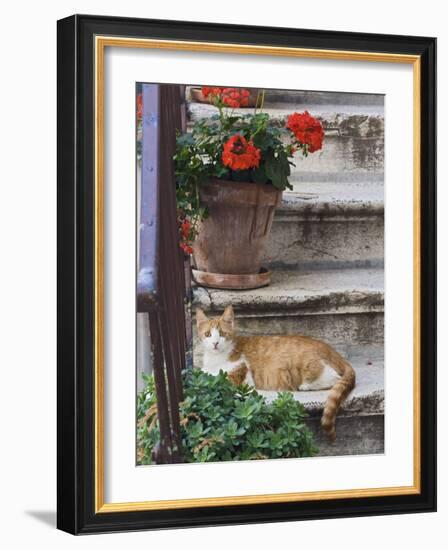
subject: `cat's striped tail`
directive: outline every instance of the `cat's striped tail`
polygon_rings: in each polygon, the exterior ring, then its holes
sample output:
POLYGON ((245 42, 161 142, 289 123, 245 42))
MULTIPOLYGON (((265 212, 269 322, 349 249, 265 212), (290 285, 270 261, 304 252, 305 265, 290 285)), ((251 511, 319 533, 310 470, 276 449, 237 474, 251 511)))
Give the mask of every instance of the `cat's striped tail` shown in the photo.
POLYGON ((332 363, 332 367, 342 376, 331 389, 326 402, 322 416, 321 423, 322 427, 331 441, 335 441, 336 435, 335 423, 338 411, 342 403, 348 395, 355 385, 356 377, 353 367, 338 354, 335 352, 332 363))

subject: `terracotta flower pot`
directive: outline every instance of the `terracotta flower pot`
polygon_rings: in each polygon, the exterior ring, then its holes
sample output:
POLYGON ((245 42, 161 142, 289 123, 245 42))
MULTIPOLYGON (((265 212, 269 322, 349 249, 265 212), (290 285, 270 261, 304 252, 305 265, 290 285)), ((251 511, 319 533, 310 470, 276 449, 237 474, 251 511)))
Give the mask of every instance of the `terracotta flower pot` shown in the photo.
MULTIPOLYGON (((201 103, 213 104, 213 100, 210 96, 206 97, 203 96, 201 88, 196 88, 194 87, 190 89, 191 98, 192 102, 201 103)), ((257 97, 259 90, 258 88, 249 88, 250 94, 248 100, 248 104, 245 106, 248 108, 252 108, 256 106, 257 97)))
POLYGON ((200 225, 198 235, 193 245, 193 253, 196 270, 194 275, 197 282, 206 286, 221 288, 254 288, 269 284, 269 278, 262 269, 261 262, 272 224, 275 208, 281 203, 282 193, 271 185, 246 182, 239 182, 220 180, 213 180, 207 185, 201 188, 201 201, 208 207, 209 215, 200 225))

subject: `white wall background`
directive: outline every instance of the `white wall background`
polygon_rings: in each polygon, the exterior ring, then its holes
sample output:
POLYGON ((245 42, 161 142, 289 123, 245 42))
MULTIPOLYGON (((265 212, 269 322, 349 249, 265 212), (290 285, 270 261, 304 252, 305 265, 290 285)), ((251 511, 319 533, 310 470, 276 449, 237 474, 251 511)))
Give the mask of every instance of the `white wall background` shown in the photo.
MULTIPOLYGON (((436 549, 445 547, 448 515, 448 443, 444 435, 448 422, 448 409, 443 405, 448 379, 443 353, 439 375, 440 400, 439 413, 439 513, 430 514, 198 529, 75 538, 55 530, 56 326, 56 216, 56 20, 74 13, 143 17, 400 34, 437 36, 439 40, 439 152, 447 151, 448 139, 443 122, 448 120, 447 104, 442 101, 448 96, 448 34, 443 2, 438 0, 416 1, 376 0, 373 4, 352 0, 309 2, 281 0, 274 3, 167 0, 161 3, 115 0, 61 1, 57 2, 18 1, 5 4, 2 12, 0 110, 1 151, 0 202, 1 267, 0 276, 0 542, 6 548, 44 547, 48 550, 55 548, 114 548, 131 547, 162 548, 179 545, 183 548, 269 548, 281 545, 306 548, 380 549, 397 545, 408 550, 431 546, 436 549)), ((444 237, 448 232, 448 217, 443 215, 448 201, 446 155, 441 153, 439 165, 439 282, 439 336, 442 344, 448 326, 443 309, 448 306, 447 291, 443 284, 448 278, 448 262, 444 237)))

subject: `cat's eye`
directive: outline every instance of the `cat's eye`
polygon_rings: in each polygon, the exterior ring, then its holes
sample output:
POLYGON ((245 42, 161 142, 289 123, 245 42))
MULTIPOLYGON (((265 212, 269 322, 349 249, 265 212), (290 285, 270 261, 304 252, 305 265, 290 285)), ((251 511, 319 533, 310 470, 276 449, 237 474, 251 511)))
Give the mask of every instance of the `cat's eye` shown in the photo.
POLYGON ((211 332, 209 331, 208 330, 205 334, 205 337, 208 338, 211 336, 211 332))

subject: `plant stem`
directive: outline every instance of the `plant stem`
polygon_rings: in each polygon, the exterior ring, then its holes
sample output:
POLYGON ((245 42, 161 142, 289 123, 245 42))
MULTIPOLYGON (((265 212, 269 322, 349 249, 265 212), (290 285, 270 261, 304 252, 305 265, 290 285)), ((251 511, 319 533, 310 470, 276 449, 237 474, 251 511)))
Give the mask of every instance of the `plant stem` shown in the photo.
POLYGON ((254 116, 257 112, 258 104, 260 96, 260 91, 258 90, 256 99, 254 111, 254 116))
POLYGON ((263 111, 265 96, 265 90, 263 89, 261 93, 261 99, 262 97, 261 102, 260 111, 263 111))

